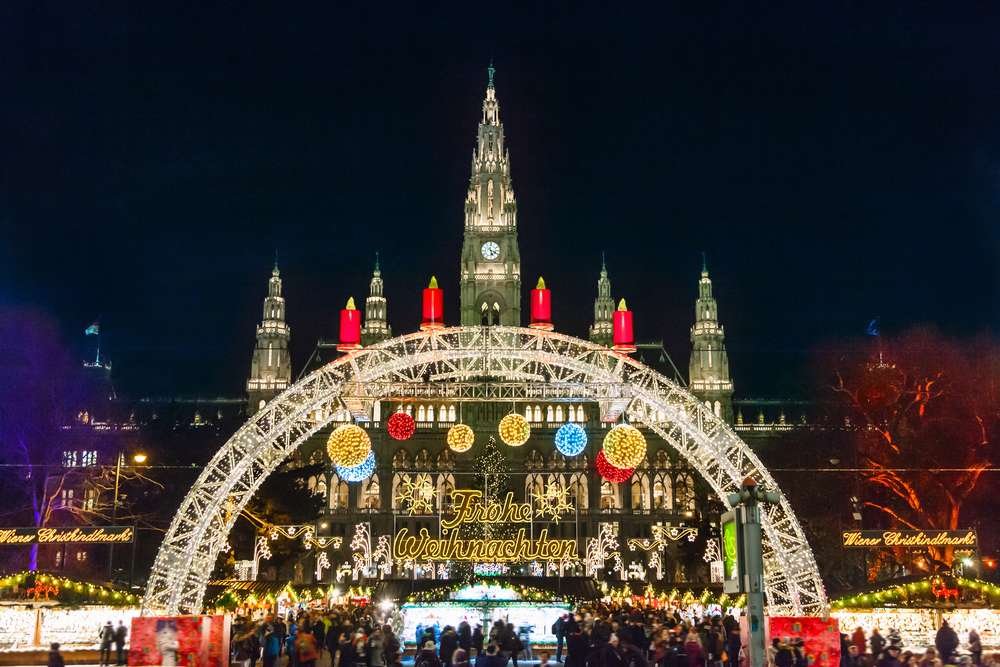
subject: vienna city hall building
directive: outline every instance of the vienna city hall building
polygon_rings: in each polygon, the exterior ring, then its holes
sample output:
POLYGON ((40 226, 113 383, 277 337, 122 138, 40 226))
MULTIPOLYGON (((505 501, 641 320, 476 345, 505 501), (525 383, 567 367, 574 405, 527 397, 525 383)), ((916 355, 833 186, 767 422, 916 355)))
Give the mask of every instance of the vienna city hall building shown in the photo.
MULTIPOLYGON (((329 406, 335 421, 309 437, 283 468, 298 473, 300 488, 319 500, 322 508, 314 523, 317 537, 327 539, 329 568, 317 567, 318 551, 304 551, 281 564, 261 562, 259 578, 298 582, 334 581, 344 563, 352 563, 352 541, 361 526, 367 527, 368 552, 402 532, 441 536, 441 519, 453 513, 452 490, 482 488, 492 483, 513 494, 514 502, 525 503, 565 490, 565 510, 558 516, 541 512, 523 527, 535 540, 544 530, 549 539, 575 540, 580 561, 569 563, 510 562, 465 564, 476 572, 515 576, 595 576, 599 579, 707 584, 721 505, 692 468, 664 441, 626 411, 615 419, 638 427, 647 441, 646 456, 627 480, 618 484, 602 477, 594 467, 605 436, 613 426, 599 401, 584 399, 451 400, 446 389, 430 386, 448 381, 415 377, 413 390, 377 399, 362 419, 345 401, 329 406), (334 429, 349 422, 362 427, 371 440, 376 469, 361 482, 343 480, 328 456, 327 443, 334 429), (521 414, 530 426, 530 438, 521 446, 507 446, 498 433, 498 423, 509 413, 521 414), (565 456, 553 444, 558 429, 568 423, 580 425, 586 435, 586 447, 576 456, 565 456), (620 552, 590 572, 583 558, 593 537, 616 537, 620 552), (413 417, 416 431, 405 441, 390 437, 386 422, 398 411, 413 417), (475 441, 467 451, 454 452, 447 442, 449 430, 458 423, 473 429, 475 441)), ((518 240, 518 214, 511 163, 491 68, 475 145, 464 210, 463 243, 460 257, 459 312, 462 327, 528 327, 518 240)), ((696 289, 688 378, 681 377, 661 345, 639 346, 634 358, 682 384, 728 424, 743 423, 742 412, 734 414, 733 389, 718 308, 706 266, 698 276, 692 276, 696 289)), ((270 277, 247 386, 249 413, 254 413, 298 379, 341 356, 336 343, 319 341, 304 368, 295 373, 290 361, 291 328, 286 321, 281 275, 276 265, 270 277)), ((394 337, 377 260, 363 309, 361 343, 366 348, 394 337)), ((593 322, 588 331, 589 342, 611 347, 615 303, 608 268, 602 264, 597 279, 593 322)), ((451 579, 461 566, 446 562, 411 563, 393 562, 383 569, 371 568, 367 578, 400 579, 451 579)))

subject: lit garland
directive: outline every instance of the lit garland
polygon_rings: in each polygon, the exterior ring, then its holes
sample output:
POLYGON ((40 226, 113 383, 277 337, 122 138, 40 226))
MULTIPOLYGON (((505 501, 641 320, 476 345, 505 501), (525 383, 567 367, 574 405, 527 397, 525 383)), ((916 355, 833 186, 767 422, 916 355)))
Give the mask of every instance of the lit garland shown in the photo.
POLYGON ((363 464, 371 451, 371 441, 365 430, 355 424, 345 424, 335 429, 328 439, 327 450, 330 458, 336 466, 353 467, 363 464))
MULTIPOLYGON (((895 606, 906 607, 927 607, 936 606, 943 603, 934 592, 937 587, 950 588, 943 577, 935 576, 921 580, 897 585, 866 593, 842 597, 831 602, 831 606, 836 609, 853 609, 895 606)), ((991 608, 1000 608, 1000 586, 981 580, 958 577, 952 580, 957 591, 963 599, 982 600, 991 608)), ((958 603, 957 598, 952 604, 958 603)))
MULTIPOLYGON (((439 602, 450 599, 453 594, 464 588, 481 584, 493 587, 498 586, 495 581, 482 581, 478 578, 474 578, 470 581, 458 581, 448 585, 410 594, 406 599, 406 603, 439 602)), ((523 600, 558 602, 564 601, 571 602, 578 602, 577 598, 563 594, 557 595, 549 591, 530 586, 507 583, 499 587, 504 590, 513 592, 523 600)), ((475 600, 462 600, 461 603, 466 604, 475 600)))
POLYGON ((620 424, 611 429, 604 438, 603 451, 609 464, 621 469, 628 469, 637 467, 645 457, 647 448, 645 438, 637 428, 625 424, 620 424))
POLYGON ((531 431, 530 425, 522 415, 516 413, 512 413, 505 416, 500 422, 498 427, 500 438, 508 445, 514 447, 522 446, 529 439, 531 431))
POLYGON ((335 601, 345 599, 349 600, 370 599, 373 589, 369 586, 354 586, 342 592, 339 588, 332 584, 325 588, 318 586, 303 586, 296 589, 290 582, 276 594, 271 592, 261 595, 250 592, 243 596, 240 591, 230 588, 224 591, 206 606, 210 608, 223 608, 231 611, 244 606, 267 609, 274 605, 282 595, 287 595, 289 601, 294 604, 305 603, 314 600, 324 600, 335 601))
POLYGON ((468 451, 474 443, 475 439, 474 431, 468 425, 459 423, 449 428, 447 435, 447 443, 450 449, 458 453, 462 453, 468 451))
POLYGON ((360 482, 366 479, 372 475, 376 466, 376 460, 374 452, 369 452, 367 457, 361 465, 349 467, 341 466, 336 466, 336 473, 342 481, 349 482, 360 482))
POLYGON ((416 427, 415 421, 412 416, 404 412, 396 412, 387 419, 387 433, 394 439, 400 441, 408 440, 415 433, 416 427))
POLYGON ((600 450, 595 458, 595 463, 598 474, 607 481, 615 483, 622 483, 628 480, 634 472, 634 469, 624 469, 618 468, 610 464, 607 459, 603 450, 600 450))
POLYGON ((68 578, 28 571, 23 571, 0 579, 0 597, 8 599, 16 598, 23 600, 34 597, 45 600, 55 600, 69 604, 98 604, 114 606, 128 606, 138 604, 139 598, 135 595, 91 583, 73 580, 68 578))
POLYGON ((555 445, 558 451, 569 458, 578 455, 585 449, 587 442, 587 435, 585 429, 575 423, 566 423, 558 429, 555 435, 555 445))

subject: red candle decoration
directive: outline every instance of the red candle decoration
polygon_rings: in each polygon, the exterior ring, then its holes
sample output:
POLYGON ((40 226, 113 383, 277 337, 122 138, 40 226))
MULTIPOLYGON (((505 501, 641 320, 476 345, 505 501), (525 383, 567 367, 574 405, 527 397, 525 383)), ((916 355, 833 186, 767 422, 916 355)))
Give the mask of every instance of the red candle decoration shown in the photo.
POLYGON ((595 463, 598 474, 607 481, 614 483, 622 483, 628 480, 634 472, 634 469, 624 469, 615 467, 609 463, 602 449, 598 453, 595 459, 595 463))
POLYGON ((613 349, 618 352, 631 353, 636 351, 633 329, 633 316, 631 311, 627 309, 625 300, 621 299, 617 309, 613 315, 613 349))
POLYGON ((531 290, 530 303, 531 328, 546 330, 552 330, 554 326, 551 321, 551 291, 547 289, 543 278, 539 277, 537 284, 535 289, 531 290))
POLYGON ((423 320, 420 326, 421 330, 435 329, 444 327, 443 316, 444 305, 443 304, 443 290, 438 287, 436 277, 432 276, 429 283, 428 287, 423 290, 422 308, 423 320))
POLYGON ((356 309, 353 297, 349 297, 345 308, 340 311, 339 342, 337 346, 337 351, 346 352, 361 348, 361 315, 360 311, 356 309))
POLYGON ((397 412, 390 416, 387 422, 387 430, 389 435, 394 439, 400 441, 408 440, 415 432, 415 421, 412 416, 404 412, 397 412))

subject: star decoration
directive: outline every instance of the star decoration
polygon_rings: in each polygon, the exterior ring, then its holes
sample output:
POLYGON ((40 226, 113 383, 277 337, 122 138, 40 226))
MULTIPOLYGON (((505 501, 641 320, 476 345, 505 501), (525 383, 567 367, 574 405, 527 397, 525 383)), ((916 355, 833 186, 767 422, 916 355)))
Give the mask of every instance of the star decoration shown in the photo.
POLYGON ((537 517, 548 517, 558 525, 562 515, 573 511, 575 507, 570 501, 570 491, 564 483, 549 482, 542 494, 533 494, 536 505, 535 513, 537 517))
POLYGON ((433 511, 434 487, 428 474, 420 473, 413 479, 406 477, 400 483, 396 499, 399 504, 405 507, 410 515, 429 513, 433 511))

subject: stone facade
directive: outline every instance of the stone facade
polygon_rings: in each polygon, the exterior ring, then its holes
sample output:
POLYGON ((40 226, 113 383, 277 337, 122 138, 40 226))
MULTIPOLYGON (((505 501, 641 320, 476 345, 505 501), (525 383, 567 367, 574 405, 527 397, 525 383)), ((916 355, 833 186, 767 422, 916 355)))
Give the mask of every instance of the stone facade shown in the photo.
POLYGON ((282 286, 279 270, 276 263, 268 283, 268 296, 264 299, 262 320, 256 330, 256 345, 252 356, 250 374, 247 384, 247 389, 250 412, 255 412, 269 400, 288 387, 291 380, 291 362, 289 348, 290 328, 285 321, 285 301, 281 294, 282 286))

